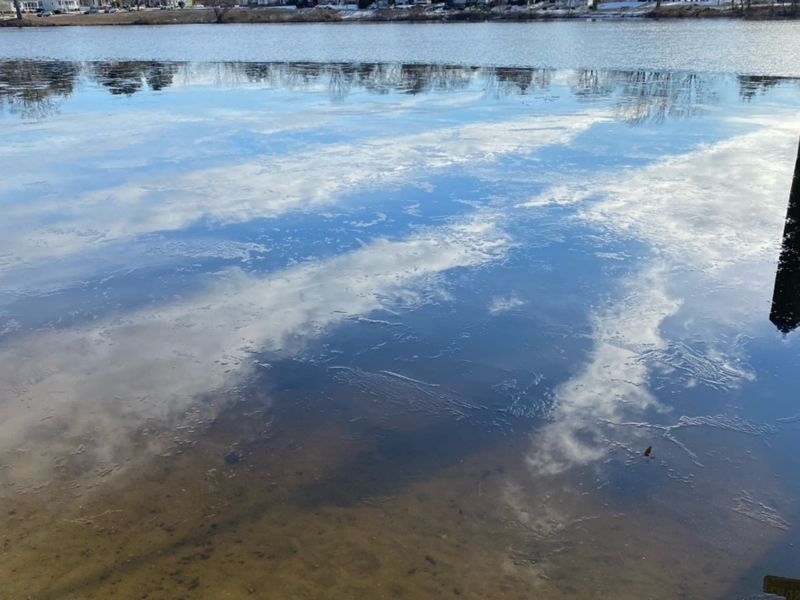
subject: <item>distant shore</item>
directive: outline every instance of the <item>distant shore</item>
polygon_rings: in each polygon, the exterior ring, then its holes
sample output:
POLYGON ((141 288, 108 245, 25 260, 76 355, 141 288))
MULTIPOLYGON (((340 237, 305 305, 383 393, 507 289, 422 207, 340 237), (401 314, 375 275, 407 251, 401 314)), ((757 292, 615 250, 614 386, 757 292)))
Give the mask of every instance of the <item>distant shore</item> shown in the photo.
MULTIPOLYGON (((781 6, 755 6, 747 13, 706 5, 682 4, 665 6, 656 10, 653 3, 642 3, 641 7, 607 10, 570 9, 552 10, 507 9, 502 12, 485 8, 437 12, 418 9, 402 10, 371 10, 349 11, 309 9, 294 10, 276 9, 233 9, 226 12, 222 23, 246 23, 259 24, 282 23, 357 22, 475 22, 498 21, 512 22, 569 19, 593 19, 650 18, 657 19, 724 18, 773 20, 797 18, 782 14, 781 6)), ((210 24, 218 22, 214 10, 185 9, 165 10, 120 11, 110 14, 65 14, 42 18, 27 13, 21 22, 10 17, 0 22, 0 26, 23 27, 138 25, 210 24)))

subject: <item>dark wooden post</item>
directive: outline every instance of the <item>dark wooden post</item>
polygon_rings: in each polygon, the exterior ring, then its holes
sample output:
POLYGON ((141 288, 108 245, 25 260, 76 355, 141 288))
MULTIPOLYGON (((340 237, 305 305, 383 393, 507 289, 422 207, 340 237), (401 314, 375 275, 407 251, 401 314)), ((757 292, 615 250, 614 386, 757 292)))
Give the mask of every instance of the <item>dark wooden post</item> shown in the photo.
POLYGON ((800 146, 798 151, 786 215, 782 246, 775 281, 770 319, 782 332, 788 333, 800 325, 800 146))

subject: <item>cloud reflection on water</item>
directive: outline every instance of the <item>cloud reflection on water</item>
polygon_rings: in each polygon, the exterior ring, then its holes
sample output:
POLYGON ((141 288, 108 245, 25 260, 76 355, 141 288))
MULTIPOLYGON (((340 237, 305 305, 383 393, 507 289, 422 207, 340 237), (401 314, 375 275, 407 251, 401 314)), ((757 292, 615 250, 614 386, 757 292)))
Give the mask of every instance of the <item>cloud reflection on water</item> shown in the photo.
POLYGON ((151 233, 185 229, 203 219, 222 224, 276 217, 291 211, 314 211, 334 205, 347 194, 424 183, 428 177, 457 168, 469 169, 471 164, 487 165, 510 153, 532 154, 544 147, 568 144, 576 136, 609 117, 602 111, 588 111, 582 114, 559 117, 537 117, 463 125, 404 136, 363 139, 356 144, 333 143, 286 155, 249 157, 230 165, 201 169, 189 168, 189 172, 156 178, 137 178, 116 187, 88 192, 75 199, 47 198, 6 208, 6 234, 0 242, 1 271, 31 263, 100 251, 110 243, 124 242, 151 233))
MULTIPOLYGON (((135 172, 109 185, 103 180, 62 197, 51 193, 8 204, 0 251, 8 280, 26 279, 23 295, 46 290, 27 268, 74 261, 68 277, 95 276, 98 255, 131 264, 130 242, 157 232, 182 232, 204 220, 216 226, 337 208, 348 198, 412 185, 433 189, 432 178, 445 175, 498 184, 506 175, 504 160, 522 160, 523 181, 530 189, 542 184, 549 164, 538 155, 544 150, 565 151, 594 128, 618 120, 639 125, 701 115, 715 101, 721 77, 672 73, 578 71, 567 75, 538 70, 401 65, 180 65, 84 64, 82 73, 119 96, 141 97, 142 91, 243 85, 322 94, 337 103, 336 115, 350 118, 381 112, 358 94, 415 96, 436 90, 443 93, 414 107, 425 114, 425 131, 386 133, 384 120, 278 151, 262 152, 236 147, 212 165, 181 162, 175 151, 158 147, 156 156, 174 159, 174 172, 157 175, 135 172), (570 91, 556 110, 487 114, 483 101, 554 91, 570 91), (469 112, 458 122, 441 120, 438 113, 457 106, 469 112), (453 101, 452 92, 470 92, 453 101)), ((437 290, 436 278, 458 267, 480 267, 505 256, 514 236, 508 199, 501 192, 491 203, 494 209, 438 225, 367 240, 361 250, 262 274, 227 268, 186 298, 60 331, 18 332, 3 364, 10 396, 28 398, 29 405, 6 405, 7 450, 22 442, 29 431, 44 429, 54 445, 52 453, 64 456, 86 425, 99 432, 94 455, 109 462, 124 444, 125 433, 152 418, 170 422, 202 394, 221 389, 250 374, 249 352, 261 349, 288 353, 319 337, 346 318, 368 315, 402 301, 413 305, 421 289, 437 290), (54 411, 46 425, 38 424, 41 411, 54 411), (92 406, 93 421, 76 418, 92 406)), ((618 239, 645 243, 649 253, 613 284, 610 306, 589 310, 594 348, 572 378, 557 385, 553 421, 539 432, 529 462, 537 472, 553 474, 603 458, 612 442, 602 423, 667 409, 649 387, 654 362, 672 349, 665 322, 690 318, 696 286, 771 258, 770 232, 783 201, 785 144, 797 123, 791 119, 749 118, 736 124, 753 132, 613 173, 583 162, 556 174, 559 183, 518 209, 555 205, 576 209, 575 221, 604 231, 618 239), (774 198, 775 203, 752 204, 746 191, 774 198)), ((280 113, 268 115, 217 106, 188 114, 160 109, 130 110, 118 119, 116 135, 102 139, 91 114, 38 121, 25 151, 31 156, 54 144, 63 149, 89 146, 105 163, 147 168, 153 164, 128 157, 132 148, 152 148, 170 128, 189 125, 197 145, 223 143, 223 130, 236 126, 263 136, 327 129, 332 120, 311 110, 293 122, 280 113)), ((515 293, 494 296, 487 308, 492 316, 531 306, 515 293)), ((713 346, 704 357, 708 364, 731 363, 730 372, 746 376, 730 359, 731 348, 713 346)), ((13 477, 34 475, 43 464, 31 454, 17 458, 13 477)), ((6 191, 18 193, 39 177, 35 173, 5 180, 6 191)), ((729 304, 704 324, 711 331, 726 319, 739 323, 729 304)), ((28 93, 23 81, 42 76, 17 73, 20 84, 3 97, 28 93)), ((756 297, 766 276, 754 268, 749 290, 756 297)), ((751 91, 773 86, 739 79, 739 88, 751 91)), ((74 87, 78 73, 66 70, 68 85, 74 87)), ((22 123, 12 132, 24 136, 31 124, 22 123)), ((375 223, 359 214, 355 224, 375 223)), ((69 96, 55 85, 54 97, 69 96)))
MULTIPOLYGON (((537 472, 552 474, 603 458, 619 439, 628 444, 623 432, 610 430, 608 422, 646 420, 649 409, 665 410, 649 391, 654 370, 682 368, 688 374, 684 385, 736 386, 755 377, 742 363, 738 336, 764 329, 763 303, 769 283, 788 192, 799 121, 791 113, 778 116, 753 116, 745 122, 756 130, 682 155, 664 158, 652 165, 620 174, 599 175, 593 184, 579 176, 575 183, 565 182, 528 203, 529 207, 547 206, 547 199, 558 195, 562 203, 578 202, 577 218, 619 238, 645 242, 650 254, 639 269, 619 282, 618 298, 607 308, 593 311, 593 349, 588 363, 572 379, 558 387, 554 421, 537 434, 528 461, 537 472), (684 340, 689 343, 701 336, 705 343, 698 356, 689 355, 694 362, 680 364, 684 357, 670 355, 684 340), (736 303, 730 300, 731 280, 738 282, 736 303), (736 334, 729 338, 721 331, 730 328, 736 334)), ((667 419, 677 423, 679 414, 667 419)))
MULTIPOLYGON (((363 248, 322 262, 302 264, 259 278, 236 269, 226 270, 204 292, 180 302, 62 331, 44 331, 27 335, 2 351, 0 375, 6 397, 19 399, 3 405, 0 432, 4 453, 11 458, 11 467, 2 473, 8 483, 34 482, 49 478, 75 459, 75 449, 82 446, 80 462, 112 464, 125 462, 132 450, 131 435, 152 419, 160 425, 179 422, 198 397, 228 390, 245 381, 255 367, 248 359, 253 351, 290 355, 347 319, 420 303, 424 290, 437 295, 439 276, 457 267, 477 268, 503 257, 510 241, 497 225, 497 215, 481 211, 445 226, 428 228, 399 241, 376 238, 363 248), (46 452, 33 451, 44 444, 46 452)), ((212 403, 202 408, 207 416, 220 408, 212 403)), ((72 477, 89 475, 71 470, 72 477)))

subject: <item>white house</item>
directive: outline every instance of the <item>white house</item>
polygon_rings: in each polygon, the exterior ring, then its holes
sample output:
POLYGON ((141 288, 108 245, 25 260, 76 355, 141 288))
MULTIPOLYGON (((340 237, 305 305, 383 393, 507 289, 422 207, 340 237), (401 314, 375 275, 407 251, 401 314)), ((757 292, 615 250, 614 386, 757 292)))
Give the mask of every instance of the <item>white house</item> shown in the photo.
MULTIPOLYGON (((34 13, 38 11, 40 7, 38 0, 20 0, 20 7, 23 12, 34 13)), ((13 0, 0 0, 0 13, 14 13, 16 10, 13 0)))
POLYGON ((83 8, 90 8, 92 7, 100 9, 108 7, 113 5, 112 0, 79 0, 80 6, 83 8))
POLYGON ((80 10, 78 0, 40 0, 39 5, 40 3, 42 9, 46 11, 75 12, 80 10))

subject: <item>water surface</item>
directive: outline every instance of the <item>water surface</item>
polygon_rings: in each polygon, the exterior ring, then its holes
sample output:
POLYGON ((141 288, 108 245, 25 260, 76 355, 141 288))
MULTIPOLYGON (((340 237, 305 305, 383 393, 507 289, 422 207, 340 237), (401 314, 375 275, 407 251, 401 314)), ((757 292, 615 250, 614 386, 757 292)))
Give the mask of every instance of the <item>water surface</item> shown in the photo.
POLYGON ((237 61, 386 62, 570 69, 680 70, 753 75, 800 76, 800 24, 796 21, 755 21, 720 19, 689 19, 667 20, 635 19, 591 21, 577 19, 551 22, 503 23, 359 23, 323 24, 126 26, 29 28, 18 30, 6 29, 0 32, 0 57, 11 58, 88 60, 237 61))
POLYGON ((3 509, 0 574, 10 598, 603 598, 757 598, 764 574, 798 577, 797 520, 798 344, 791 293, 771 305, 799 134, 797 80, 709 72, 526 68, 385 62, 194 62, 49 60, 0 62, 0 150, 3 166, 0 235, 0 478, 3 509))

